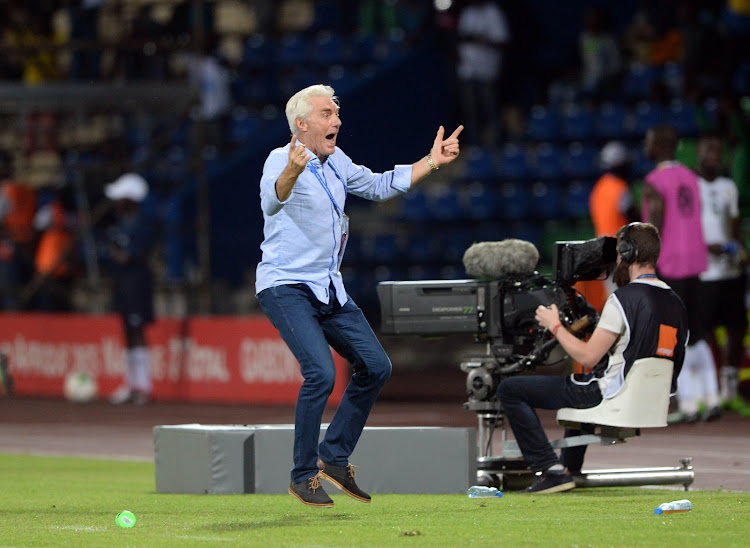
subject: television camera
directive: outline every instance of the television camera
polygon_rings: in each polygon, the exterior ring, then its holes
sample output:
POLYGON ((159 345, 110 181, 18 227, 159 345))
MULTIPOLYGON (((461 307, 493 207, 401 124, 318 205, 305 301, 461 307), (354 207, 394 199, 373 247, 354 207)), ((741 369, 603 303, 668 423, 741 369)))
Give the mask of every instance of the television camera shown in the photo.
POLYGON ((466 252, 463 259, 466 272, 475 278, 458 280, 392 281, 379 282, 377 289, 381 313, 381 330, 383 334, 433 336, 467 333, 474 336, 474 341, 484 345, 484 354, 469 357, 461 363, 461 370, 467 374, 466 385, 468 400, 463 406, 479 414, 479 471, 526 469, 520 453, 512 458, 497 459, 491 456, 492 433, 499 423, 504 427, 502 409, 496 395, 497 384, 505 377, 534 369, 538 366, 559 362, 550 356, 558 342, 534 320, 537 306, 557 305, 564 327, 581 338, 593 330, 598 320, 598 313, 573 286, 578 281, 603 279, 611 274, 617 259, 616 238, 602 237, 583 241, 560 241, 555 243, 552 277, 547 278, 535 270, 539 255, 534 244, 515 239, 474 244, 466 252))

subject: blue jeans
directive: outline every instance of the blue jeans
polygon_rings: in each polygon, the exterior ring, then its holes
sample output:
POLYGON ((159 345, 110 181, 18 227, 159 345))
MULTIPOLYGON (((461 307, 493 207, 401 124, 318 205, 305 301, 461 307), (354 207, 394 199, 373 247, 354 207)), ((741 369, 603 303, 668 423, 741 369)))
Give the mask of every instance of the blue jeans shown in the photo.
POLYGON ((330 300, 328 304, 321 303, 304 283, 267 288, 258 294, 260 305, 298 361, 304 381, 300 389, 295 409, 294 466, 291 471, 292 482, 298 483, 318 474, 317 457, 329 464, 345 466, 354 449, 381 388, 391 373, 391 362, 358 306, 349 298, 343 306, 338 303, 333 285, 329 287, 330 300), (351 364, 353 374, 322 442, 318 446, 322 416, 336 379, 336 371, 329 345, 351 364))
MULTIPOLYGON (((498 387, 497 394, 528 467, 535 472, 544 471, 553 465, 561 463, 572 472, 580 472, 584 457, 586 446, 563 449, 559 460, 550 444, 534 408, 555 410, 566 407, 579 408, 589 408, 597 405, 603 400, 597 382, 586 385, 575 385, 569 376, 515 376, 503 380, 498 387)), ((566 429, 565 437, 580 432, 566 429)))

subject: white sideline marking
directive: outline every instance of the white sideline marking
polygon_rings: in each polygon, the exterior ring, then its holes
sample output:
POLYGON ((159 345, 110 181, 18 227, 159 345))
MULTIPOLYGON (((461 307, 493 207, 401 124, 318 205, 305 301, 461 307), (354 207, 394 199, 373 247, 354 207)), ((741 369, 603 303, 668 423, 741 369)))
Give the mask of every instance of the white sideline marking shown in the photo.
POLYGON ((80 532, 104 532, 110 530, 105 527, 83 526, 71 525, 73 526, 49 526, 48 529, 65 530, 70 530, 80 532))

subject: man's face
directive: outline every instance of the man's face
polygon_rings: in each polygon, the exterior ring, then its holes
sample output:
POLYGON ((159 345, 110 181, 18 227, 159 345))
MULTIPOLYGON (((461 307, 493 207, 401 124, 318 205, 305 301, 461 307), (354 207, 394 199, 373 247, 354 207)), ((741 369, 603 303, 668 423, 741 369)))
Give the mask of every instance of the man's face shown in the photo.
POLYGON ((313 96, 310 100, 313 109, 306 120, 297 119, 297 126, 299 130, 298 139, 302 143, 317 156, 322 160, 334 153, 336 144, 337 135, 341 126, 341 121, 338 114, 339 108, 332 99, 322 96, 313 96))
POLYGON ((710 179, 715 178, 719 171, 721 163, 721 142, 715 138, 708 138, 701 141, 697 150, 698 160, 698 164, 702 175, 710 179))

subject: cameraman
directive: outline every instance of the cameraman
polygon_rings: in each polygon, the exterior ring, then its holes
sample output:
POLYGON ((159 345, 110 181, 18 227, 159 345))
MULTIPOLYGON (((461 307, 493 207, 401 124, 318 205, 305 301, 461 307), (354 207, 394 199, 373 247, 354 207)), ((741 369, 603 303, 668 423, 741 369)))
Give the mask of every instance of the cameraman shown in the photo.
MULTIPOLYGON (((563 377, 557 376, 520 376, 507 378, 500 383, 497 393, 523 455, 530 469, 538 474, 538 479, 524 492, 544 494, 569 490, 575 487, 572 475, 581 472, 586 446, 563 449, 559 460, 550 444, 534 408, 557 410, 564 407, 585 408, 595 407, 605 398, 612 398, 622 388, 626 374, 635 360, 647 357, 665 357, 674 361, 672 392, 676 391, 676 380, 683 362, 688 334, 687 314, 681 300, 665 283, 657 278, 655 270, 660 251, 660 236, 655 226, 648 223, 631 223, 618 230, 618 260, 613 279, 618 288, 607 300, 596 328, 588 341, 580 340, 562 326, 556 305, 537 307, 536 318, 540 325, 549 330, 568 354, 590 372, 563 377)), ((566 437, 572 435, 574 431, 566 430, 566 437)))

